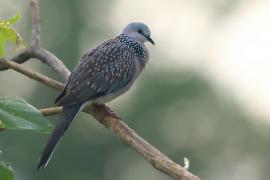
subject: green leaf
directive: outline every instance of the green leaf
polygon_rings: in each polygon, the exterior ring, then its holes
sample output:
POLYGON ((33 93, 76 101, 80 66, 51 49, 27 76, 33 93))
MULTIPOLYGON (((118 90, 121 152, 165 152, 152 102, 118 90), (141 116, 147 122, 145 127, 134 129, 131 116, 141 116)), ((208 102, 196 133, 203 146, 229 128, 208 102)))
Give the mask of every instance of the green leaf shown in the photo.
POLYGON ((5 44, 5 40, 3 36, 1 36, 1 31, 0 34, 0 57, 3 57, 4 55, 5 44))
POLYGON ((7 20, 1 20, 0 18, 0 57, 3 57, 4 55, 4 50, 6 41, 10 41, 15 44, 17 48, 25 47, 24 46, 25 44, 23 40, 19 34, 10 26, 13 24, 17 22, 20 18, 20 14, 18 12, 15 16, 7 20))
POLYGON ((14 180, 13 170, 10 165, 7 164, 2 161, 0 161, 0 180, 14 180))
POLYGON ((12 129, 19 130, 24 129, 35 130, 41 132, 51 132, 53 128, 53 126, 40 112, 40 111, 35 108, 23 99, 18 97, 14 98, 6 97, 0 97, 0 129, 12 129))
POLYGON ((16 23, 20 18, 21 17, 19 12, 17 12, 15 16, 5 21, 6 24, 9 25, 16 23))

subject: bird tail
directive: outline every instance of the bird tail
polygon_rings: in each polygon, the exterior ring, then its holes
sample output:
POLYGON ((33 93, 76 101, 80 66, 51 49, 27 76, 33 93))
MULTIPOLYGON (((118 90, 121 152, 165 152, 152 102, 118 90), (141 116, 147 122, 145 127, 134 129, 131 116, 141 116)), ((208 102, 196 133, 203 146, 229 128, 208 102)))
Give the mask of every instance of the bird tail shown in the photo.
POLYGON ((63 112, 61 112, 57 121, 57 124, 45 147, 39 160, 39 162, 37 168, 38 169, 41 167, 46 167, 47 164, 57 144, 61 137, 62 137, 72 121, 80 109, 81 108, 81 104, 72 104, 74 105, 64 106, 62 111, 63 112))

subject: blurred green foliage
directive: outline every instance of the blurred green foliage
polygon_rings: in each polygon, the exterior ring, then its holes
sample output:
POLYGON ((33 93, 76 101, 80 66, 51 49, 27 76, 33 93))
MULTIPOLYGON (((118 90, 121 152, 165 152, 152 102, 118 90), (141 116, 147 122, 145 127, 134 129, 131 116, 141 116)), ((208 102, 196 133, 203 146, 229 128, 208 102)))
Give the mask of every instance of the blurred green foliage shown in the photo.
POLYGON ((7 20, 1 20, 0 18, 0 57, 3 57, 4 55, 4 53, 6 41, 10 41, 16 45, 18 47, 23 46, 24 43, 19 33, 14 29, 10 26, 17 22, 20 18, 20 14, 18 12, 15 16, 7 20))
POLYGON ((0 179, 3 180, 13 180, 14 178, 13 171, 10 165, 8 165, 2 161, 0 161, 0 179))
POLYGON ((24 130, 26 129, 29 130, 35 130, 41 132, 51 132, 51 131, 53 127, 49 122, 40 112, 40 111, 35 108, 23 99, 19 97, 14 98, 8 97, 0 97, 0 129, 24 130))

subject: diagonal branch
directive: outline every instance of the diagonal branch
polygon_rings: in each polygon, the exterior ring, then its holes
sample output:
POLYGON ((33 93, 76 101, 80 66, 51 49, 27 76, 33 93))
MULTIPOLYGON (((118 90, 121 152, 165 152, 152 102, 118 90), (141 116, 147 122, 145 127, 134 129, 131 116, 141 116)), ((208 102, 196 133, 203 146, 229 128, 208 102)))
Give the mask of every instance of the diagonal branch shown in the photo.
POLYGON ((62 91, 63 90, 65 85, 48 77, 41 74, 30 69, 15 62, 5 60, 5 59, 0 58, 0 64, 4 66, 5 67, 12 69, 30 78, 40 82, 56 90, 62 91))
POLYGON ((34 53, 34 57, 40 60, 46 64, 50 67, 57 73, 59 74, 62 79, 66 82, 70 74, 70 72, 67 67, 63 64, 63 62, 52 53, 48 51, 45 49, 41 48, 37 48, 33 53, 34 53))
MULTIPOLYGON (((20 64, 25 62, 31 58, 32 58, 32 52, 31 48, 28 48, 26 49, 17 55, 16 55, 9 60, 20 64)), ((9 68, 5 66, 0 64, 0 71, 3 71, 9 69, 9 68)))
POLYGON ((162 172, 166 174, 172 178, 178 180, 200 180, 200 178, 192 174, 184 168, 174 162, 145 140, 138 135, 135 131, 127 126, 121 119, 116 116, 112 116, 108 114, 108 110, 111 111, 105 105, 101 105, 101 109, 99 105, 92 105, 87 107, 86 107, 85 111, 89 113, 96 119, 106 127, 113 130, 113 132, 119 136, 124 142, 133 148, 137 152, 145 158, 153 167, 162 172))
MULTIPOLYGON (((66 67, 61 60, 56 57, 55 55, 43 48, 37 47, 32 47, 26 49, 17 55, 16 55, 9 60, 9 62, 12 62, 21 64, 31 59, 32 58, 36 58, 40 60, 42 62, 46 64, 53 69, 56 73, 60 75, 64 81, 68 81, 67 80, 70 74, 70 72, 66 67)), ((5 66, 7 65, 0 64, 0 71, 8 70, 11 67, 5 66)))

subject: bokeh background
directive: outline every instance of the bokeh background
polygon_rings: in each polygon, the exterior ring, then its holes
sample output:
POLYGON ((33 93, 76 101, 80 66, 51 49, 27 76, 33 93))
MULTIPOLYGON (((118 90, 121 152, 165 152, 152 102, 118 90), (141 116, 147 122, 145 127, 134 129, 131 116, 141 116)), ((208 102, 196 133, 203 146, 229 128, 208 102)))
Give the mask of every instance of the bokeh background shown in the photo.
MULTIPOLYGON (((74 1, 58 0, 40 0, 40 7, 42 22, 42 45, 57 55, 71 69, 76 65, 83 53, 101 42, 118 34, 126 24, 132 21, 146 22, 152 30, 152 36, 157 46, 150 46, 152 53, 150 62, 143 74, 129 92, 109 104, 123 119, 132 128, 140 135, 175 161, 183 165, 184 156, 191 159, 190 171, 206 180, 243 180, 252 179, 261 180, 270 178, 270 80, 270 0, 173 0, 165 1, 143 0, 116 0, 108 1, 78 0, 74 1)), ((77 179, 82 180, 134 180, 138 179, 157 180, 169 180, 170 178, 155 170, 146 161, 111 132, 88 115, 81 113, 76 119, 62 140, 47 168, 37 172, 36 165, 42 148, 49 135, 28 131, 9 131, 1 132, 0 139, 1 158, 11 163, 17 180, 77 179)), ((50 107, 58 93, 13 71, 0 72, 0 96, 21 96, 38 108, 50 107)), ((0 17, 4 19, 13 16, 17 11, 21 11, 22 19, 15 26, 29 45, 31 34, 31 20, 28 1, 14 0, 0 0, 0 17)), ((24 64, 55 79, 62 80, 49 68, 34 59, 24 64)), ((8 48, 7 58, 15 54, 13 48, 8 48)), ((51 117, 52 123, 56 117, 51 117)))

